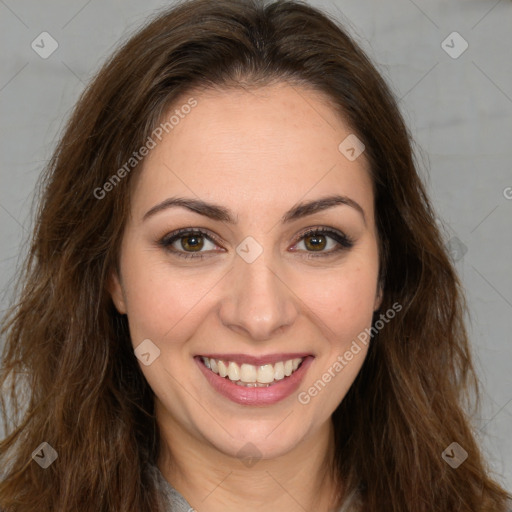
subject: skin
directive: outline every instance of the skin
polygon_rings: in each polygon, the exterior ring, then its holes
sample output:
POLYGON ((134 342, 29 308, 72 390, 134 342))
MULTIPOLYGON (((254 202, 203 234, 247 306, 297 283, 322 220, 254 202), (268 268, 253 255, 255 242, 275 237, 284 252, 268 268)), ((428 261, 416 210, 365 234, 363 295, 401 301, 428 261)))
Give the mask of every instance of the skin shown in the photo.
MULTIPOLYGON (((350 346, 359 333, 371 326, 372 314, 380 305, 381 295, 378 284, 378 252, 372 184, 364 154, 352 162, 340 153, 337 146, 352 132, 320 93, 282 83, 254 90, 202 90, 193 95, 199 104, 148 154, 133 191, 131 211, 122 242, 119 274, 112 274, 109 289, 119 313, 127 314, 134 348, 148 338, 160 349, 160 356, 148 366, 139 364, 156 397, 155 406, 162 444, 158 465, 166 479, 174 485, 197 511, 327 511, 336 504, 334 482, 329 471, 334 446, 331 415, 346 394, 362 365, 368 349, 364 347, 306 406, 296 396, 317 381, 350 346), (259 407, 236 404, 214 391, 192 357, 210 352, 261 355, 285 352, 307 352, 315 356, 299 390, 277 404, 259 407), (161 238, 179 228, 203 228, 217 235, 221 243, 204 241, 202 260, 183 259, 157 244, 161 238), (233 225, 178 207, 165 209, 143 221, 144 213, 165 199, 178 196, 213 202, 231 210, 238 222, 233 225), (297 236, 306 228, 331 227, 354 239, 353 247, 324 257, 306 258, 318 253, 297 236), (354 207, 340 204, 286 224, 280 221, 284 213, 298 203, 334 194, 346 195, 361 206, 365 217, 354 207), (254 238, 264 251, 253 263, 248 263, 235 252, 237 247, 248 235, 254 238), (236 455, 249 442, 256 447, 258 460, 249 468, 236 455)), ((339 243, 326 237, 325 255, 339 243)), ((172 247, 185 252, 179 240, 172 247)))

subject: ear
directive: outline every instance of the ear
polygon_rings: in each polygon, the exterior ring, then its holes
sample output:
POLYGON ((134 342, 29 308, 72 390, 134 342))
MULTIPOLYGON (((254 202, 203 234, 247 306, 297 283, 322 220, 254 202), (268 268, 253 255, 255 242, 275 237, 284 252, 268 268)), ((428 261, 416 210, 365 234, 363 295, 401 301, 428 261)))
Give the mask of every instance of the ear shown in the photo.
POLYGON ((378 285, 374 304, 374 311, 377 311, 380 307, 382 303, 383 297, 383 288, 381 283, 379 281, 378 285))
POLYGON ((125 295, 121 280, 117 270, 113 270, 110 275, 108 279, 106 287, 111 296, 114 304, 117 310, 121 314, 126 314, 127 312, 125 295))

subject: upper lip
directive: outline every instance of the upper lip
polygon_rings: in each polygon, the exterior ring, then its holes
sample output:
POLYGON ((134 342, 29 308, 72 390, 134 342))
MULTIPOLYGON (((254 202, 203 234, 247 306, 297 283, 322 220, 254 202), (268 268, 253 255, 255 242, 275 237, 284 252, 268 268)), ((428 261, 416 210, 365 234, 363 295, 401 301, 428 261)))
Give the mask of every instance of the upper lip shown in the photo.
POLYGON ((197 357, 205 357, 217 360, 230 361, 234 362, 240 365, 243 364, 250 364, 256 366, 262 366, 268 364, 274 364, 281 361, 285 361, 298 358, 304 358, 312 354, 305 352, 299 353, 283 353, 271 354, 260 356, 253 356, 245 354, 236 353, 208 354, 201 354, 197 357))

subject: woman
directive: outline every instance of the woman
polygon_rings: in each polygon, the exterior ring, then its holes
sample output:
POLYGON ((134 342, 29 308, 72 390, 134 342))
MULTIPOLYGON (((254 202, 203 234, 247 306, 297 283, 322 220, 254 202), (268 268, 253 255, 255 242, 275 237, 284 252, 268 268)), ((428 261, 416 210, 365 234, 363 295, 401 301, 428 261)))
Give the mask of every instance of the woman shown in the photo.
POLYGON ((489 477, 463 406, 468 388, 477 391, 468 341, 462 318, 464 307, 460 285, 442 243, 429 202, 414 165, 409 137, 392 95, 369 60, 338 25, 304 3, 191 0, 159 15, 122 47, 104 67, 81 98, 43 178, 44 188, 18 306, 6 317, 2 382, 13 391, 3 403, 5 418, 13 415, 17 423, 0 445, 0 508, 11 511, 239 510, 390 511, 506 511, 507 493, 489 477))

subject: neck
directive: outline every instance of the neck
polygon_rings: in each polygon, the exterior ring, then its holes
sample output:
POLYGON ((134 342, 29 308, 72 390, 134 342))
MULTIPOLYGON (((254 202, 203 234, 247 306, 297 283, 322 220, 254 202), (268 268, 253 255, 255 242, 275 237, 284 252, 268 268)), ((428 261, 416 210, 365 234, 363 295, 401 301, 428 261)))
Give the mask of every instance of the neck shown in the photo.
POLYGON ((331 421, 326 422, 316 433, 282 456, 272 459, 254 460, 246 463, 219 451, 205 440, 198 439, 175 423, 167 421, 163 426, 160 422, 161 448, 158 461, 159 469, 176 490, 181 493, 194 509, 212 512, 226 512, 246 510, 253 512, 266 512, 270 510, 329 512, 336 509, 339 491, 333 471, 334 433, 331 421))

